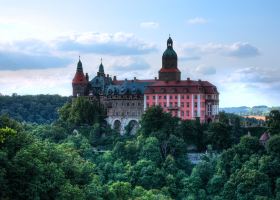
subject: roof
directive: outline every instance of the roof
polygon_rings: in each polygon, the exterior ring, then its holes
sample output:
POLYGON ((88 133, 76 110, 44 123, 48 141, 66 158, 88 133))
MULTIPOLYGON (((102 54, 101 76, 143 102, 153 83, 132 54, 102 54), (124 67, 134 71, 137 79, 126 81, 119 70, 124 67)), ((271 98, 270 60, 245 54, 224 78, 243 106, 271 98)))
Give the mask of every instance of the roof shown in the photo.
POLYGON ((160 73, 164 72, 168 73, 173 72, 179 72, 181 71, 177 68, 161 68, 159 72, 162 72, 160 73))
MULTIPOLYGON (((134 79, 136 80, 128 80, 129 81, 133 81, 137 83, 153 83, 157 81, 157 80, 152 79, 142 80, 134 79)), ((118 85, 119 85, 125 82, 126 80, 115 80, 114 79, 113 84, 118 85)))
POLYGON ((146 90, 145 93, 175 93, 173 92, 180 93, 196 93, 215 94, 219 94, 217 90, 216 86, 215 86, 207 81, 195 81, 191 80, 175 81, 163 81, 157 80, 159 81, 156 81, 152 84, 148 85, 146 90))
POLYGON ((261 135, 261 136, 259 140, 261 141, 265 141, 269 140, 270 136, 269 133, 265 132, 261 135))
POLYGON ((72 81, 72 83, 77 84, 87 84, 88 82, 85 76, 84 77, 84 73, 80 71, 77 71, 72 81))

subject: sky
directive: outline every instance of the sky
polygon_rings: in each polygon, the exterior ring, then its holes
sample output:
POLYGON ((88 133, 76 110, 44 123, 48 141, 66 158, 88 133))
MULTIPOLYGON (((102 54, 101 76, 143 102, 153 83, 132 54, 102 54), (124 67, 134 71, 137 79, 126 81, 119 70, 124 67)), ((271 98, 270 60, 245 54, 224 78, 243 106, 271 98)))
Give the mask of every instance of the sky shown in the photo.
POLYGON ((0 0, 0 93, 4 95, 19 94, 58 94, 68 96, 72 93, 71 81, 74 76, 78 60, 80 55, 83 64, 84 72, 88 72, 91 79, 95 76, 102 57, 105 72, 120 79, 137 77, 139 79, 150 79, 158 76, 158 71, 161 67, 161 57, 166 47, 166 41, 170 33, 173 40, 173 46, 178 55, 178 66, 182 73, 182 79, 206 80, 216 85, 220 94, 220 107, 247 106, 263 105, 274 106, 280 106, 280 11, 280 1, 274 0, 236 0, 232 1, 216 0, 123 0, 106 0, 102 1, 88 0, 24 0, 0 0))

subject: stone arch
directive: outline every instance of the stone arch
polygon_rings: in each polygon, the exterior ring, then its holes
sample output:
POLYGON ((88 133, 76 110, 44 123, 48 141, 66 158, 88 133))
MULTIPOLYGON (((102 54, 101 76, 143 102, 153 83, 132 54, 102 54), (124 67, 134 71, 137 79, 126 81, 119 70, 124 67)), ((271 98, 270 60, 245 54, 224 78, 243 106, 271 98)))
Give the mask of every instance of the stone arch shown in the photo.
POLYGON ((121 131, 121 129, 122 125, 120 120, 116 119, 113 124, 113 129, 120 133, 121 131))
POLYGON ((127 127, 127 133, 132 135, 136 134, 137 129, 139 128, 139 124, 137 120, 133 119, 129 121, 126 127, 127 127))

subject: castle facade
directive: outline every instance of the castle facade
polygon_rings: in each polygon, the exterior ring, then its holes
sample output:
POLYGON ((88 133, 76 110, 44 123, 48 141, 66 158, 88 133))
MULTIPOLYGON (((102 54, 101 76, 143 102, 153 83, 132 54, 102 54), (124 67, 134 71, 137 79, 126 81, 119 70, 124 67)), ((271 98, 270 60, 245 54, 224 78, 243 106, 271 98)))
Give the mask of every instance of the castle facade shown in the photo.
POLYGON ((162 66, 159 72, 158 78, 145 80, 139 80, 135 78, 132 80, 117 80, 116 75, 113 78, 105 74, 103 65, 101 60, 97 74, 91 81, 88 74, 84 74, 82 63, 79 58, 76 73, 72 81, 73 97, 82 96, 86 96, 91 99, 95 99, 101 102, 107 110, 107 121, 113 128, 118 130, 121 134, 125 132, 125 127, 129 127, 133 134, 139 125, 139 121, 145 110, 152 106, 161 106, 165 112, 169 112, 174 116, 181 118, 183 120, 191 120, 199 118, 202 123, 208 123, 218 119, 219 101, 219 94, 216 86, 207 81, 186 79, 187 80, 181 80, 181 73, 178 67, 178 60, 177 55, 173 48, 173 40, 169 37, 167 41, 167 47, 162 56, 162 66))

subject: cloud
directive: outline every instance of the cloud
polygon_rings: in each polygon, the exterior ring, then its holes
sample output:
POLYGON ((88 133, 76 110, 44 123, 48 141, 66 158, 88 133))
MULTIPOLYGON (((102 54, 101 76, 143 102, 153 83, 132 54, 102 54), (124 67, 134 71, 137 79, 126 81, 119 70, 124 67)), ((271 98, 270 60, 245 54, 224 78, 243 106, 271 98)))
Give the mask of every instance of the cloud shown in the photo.
POLYGON ((208 21, 204 18, 200 17, 196 17, 191 19, 190 19, 186 22, 189 22, 187 23, 192 25, 199 24, 206 24, 208 21))
POLYGON ((125 57, 127 58, 123 58, 120 60, 115 60, 113 64, 112 62, 111 68, 114 69, 115 72, 119 74, 125 72, 142 71, 146 70, 150 68, 150 65, 144 60, 140 58, 139 58, 125 57))
POLYGON ((268 85, 272 86, 274 84, 280 84, 280 78, 279 80, 280 74, 280 70, 276 68, 267 68, 251 67, 247 67, 245 68, 244 68, 236 70, 230 75, 229 80, 229 81, 234 82, 232 81, 237 81, 245 83, 258 84, 265 86, 265 85, 270 86, 268 85))
POLYGON ((183 44, 181 48, 182 55, 188 55, 192 54, 194 56, 198 56, 210 54, 216 54, 229 57, 241 58, 245 58, 254 57, 260 55, 260 52, 258 48, 246 42, 236 42, 232 44, 206 43, 208 44, 183 44))
POLYGON ((140 24, 141 29, 142 28, 151 29, 157 29, 159 27, 159 23, 155 22, 143 22, 141 23, 140 24))
POLYGON ((216 74, 216 71, 215 67, 202 65, 200 65, 196 67, 195 71, 200 74, 205 75, 212 75, 216 74))
POLYGON ((41 68, 39 69, 51 68, 55 68, 65 66, 71 63, 72 60, 68 58, 63 58, 55 56, 49 55, 32 55, 16 52, 6 52, 0 51, 0 70, 9 70, 30 69, 36 69, 41 68))
POLYGON ((0 70, 8 70, 31 69, 35 69, 39 68, 41 69, 62 67, 67 65, 71 63, 72 59, 66 57, 62 57, 54 53, 51 47, 44 42, 39 40, 23 40, 19 41, 15 41, 8 43, 0 43, 0 70))
POLYGON ((114 55, 118 56, 123 55, 139 55, 148 54, 157 50, 154 44, 147 43, 135 37, 135 35, 129 33, 125 33, 119 32, 114 34, 102 33, 95 33, 89 32, 91 33, 86 33, 73 35, 69 37, 65 37, 59 38, 56 42, 56 46, 58 50, 63 51, 75 51, 83 53, 93 53, 109 55, 114 55))
POLYGON ((243 43, 239 42, 223 48, 228 51, 225 51, 225 52, 228 56, 237 57, 252 57, 260 55, 259 49, 253 46, 248 43, 243 43))
POLYGON ((139 55, 148 54, 157 50, 156 46, 143 41, 139 39, 134 35, 129 33, 123 33, 121 32, 113 34, 105 33, 95 33, 89 32, 85 33, 70 35, 56 38, 50 41, 46 41, 31 39, 21 40, 2 43, 0 41, 0 70, 38 69, 53 68, 61 67, 65 67, 73 61, 73 56, 81 53, 86 54, 97 54, 117 56, 139 55))

